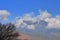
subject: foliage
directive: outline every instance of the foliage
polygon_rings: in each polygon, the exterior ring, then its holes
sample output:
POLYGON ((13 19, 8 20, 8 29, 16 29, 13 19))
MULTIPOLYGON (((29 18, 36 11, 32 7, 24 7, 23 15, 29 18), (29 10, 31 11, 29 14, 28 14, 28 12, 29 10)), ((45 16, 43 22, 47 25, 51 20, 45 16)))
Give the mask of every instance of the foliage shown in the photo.
POLYGON ((14 25, 10 23, 5 25, 0 23, 0 40, 19 40, 17 38, 19 35, 17 31, 16 30, 16 29, 14 25))

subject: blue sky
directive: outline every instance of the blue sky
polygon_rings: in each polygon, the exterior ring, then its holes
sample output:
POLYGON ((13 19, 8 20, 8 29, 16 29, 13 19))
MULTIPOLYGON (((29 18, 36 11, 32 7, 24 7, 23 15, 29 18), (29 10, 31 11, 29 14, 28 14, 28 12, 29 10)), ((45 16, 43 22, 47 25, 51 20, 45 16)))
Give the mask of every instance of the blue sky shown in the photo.
POLYGON ((52 14, 54 17, 57 13, 58 14, 60 15, 60 0, 0 0, 0 10, 6 10, 10 12, 11 13, 10 20, 15 20, 13 19, 17 16, 21 16, 26 13, 34 12, 36 16, 37 14, 38 16, 37 12, 38 14, 38 10, 42 9, 40 10, 46 10, 52 14), (12 18, 11 19, 11 17, 12 17, 12 18))
MULTIPOLYGON (((0 14, 1 14, 1 10, 3 10, 2 12, 4 13, 2 15, 3 15, 3 17, 2 18, 4 18, 4 14, 8 12, 10 13, 10 15, 8 19, 9 19, 9 21, 15 21, 15 19, 17 16, 23 16, 24 14, 28 13, 29 15, 26 15, 23 17, 23 19, 21 18, 21 19, 16 20, 16 21, 18 25, 18 26, 27 26, 27 28, 21 28, 20 27, 18 28, 19 29, 19 31, 21 30, 21 31, 26 32, 29 34, 31 33, 33 35, 34 34, 40 35, 40 32, 41 34, 46 34, 49 33, 50 34, 51 31, 51 34, 57 33, 56 34, 60 35, 60 0, 0 0, 0 14), (36 15, 35 18, 34 17, 31 17, 30 13, 31 14, 31 12, 34 12, 34 15, 36 15), (39 15, 39 10, 44 10, 42 11, 41 15, 39 15), (31 28, 36 30, 28 30, 28 29, 31 29, 31 28), (53 16, 50 18, 50 13, 53 16), (48 29, 45 28, 45 26, 48 26, 48 29), (56 16, 59 15, 56 20, 56 16), (40 20, 40 18, 44 20, 40 20), (7 11, 4 11, 4 10, 7 10, 7 11), (21 23, 24 23, 21 25, 21 23), (37 27, 34 27, 34 26, 37 26, 37 27), (45 10, 47 10, 46 12, 45 10), (25 18, 27 18, 26 20, 25 18), (28 19, 30 19, 29 21, 28 19), (26 17, 26 16, 28 16, 26 17), (38 16, 36 17, 36 16, 38 16), (48 16, 46 17, 46 16, 48 16), (53 18, 53 17, 55 17, 53 18), (47 18, 49 18, 47 19, 47 18), (31 20, 31 19, 33 19, 31 20), (37 20, 37 19, 39 19, 37 20), (22 22, 22 21, 24 21, 22 22), (56 22, 54 23, 54 22, 56 22), (52 23, 52 25, 51 24, 52 23), (56 26, 54 27, 54 26, 56 26), (32 27, 30 28, 30 27, 32 27), (27 28, 29 28, 27 29, 27 28), (51 28, 49 29, 49 28, 51 28), (57 29, 59 29, 57 30, 57 29), (44 16, 44 17, 43 17, 44 16), (36 18, 36 19, 35 18, 36 18), (23 20, 24 19, 24 20, 23 20), (35 20, 36 20, 36 21, 35 20), (39 24, 38 23, 39 23, 39 24), (35 28, 36 28, 36 29, 35 28), (56 31, 55 31, 56 30, 56 31)), ((9 14, 8 15, 9 15, 9 14)), ((0 15, 1 16, 1 15, 0 15)), ((5 15, 6 16, 6 15, 5 15)), ((6 18, 6 17, 5 17, 6 18)))

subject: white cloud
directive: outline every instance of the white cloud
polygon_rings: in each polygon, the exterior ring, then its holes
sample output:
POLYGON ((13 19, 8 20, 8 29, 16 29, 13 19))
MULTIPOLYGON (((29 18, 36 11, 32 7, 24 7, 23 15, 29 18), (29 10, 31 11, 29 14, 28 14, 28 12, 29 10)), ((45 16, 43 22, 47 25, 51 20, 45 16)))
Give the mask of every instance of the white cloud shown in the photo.
POLYGON ((54 28, 60 28, 60 15, 57 15, 57 16, 53 18, 51 14, 46 11, 40 11, 40 14, 36 16, 32 16, 35 14, 31 15, 33 14, 26 14, 22 17, 18 17, 14 20, 16 21, 14 22, 17 27, 20 27, 30 29, 36 29, 34 28, 39 27, 43 26, 41 27, 46 26, 45 28, 49 28, 47 29, 54 28), (46 24, 47 23, 49 24, 46 24))
POLYGON ((60 15, 57 15, 56 18, 60 20, 60 15))
POLYGON ((56 18, 49 18, 45 20, 49 23, 48 24, 47 28, 60 28, 60 20, 56 18))
POLYGON ((46 20, 44 19, 51 17, 51 14, 47 12, 47 10, 43 11, 40 11, 40 15, 37 17, 40 18, 42 20, 46 20))
POLYGON ((58 29, 56 28, 60 29, 60 15, 55 15, 57 16, 53 18, 53 17, 45 19, 46 22, 48 22, 48 26, 45 28, 50 28, 48 29, 53 28, 58 29))
POLYGON ((0 10, 0 20, 7 21, 8 21, 8 17, 10 14, 8 11, 4 10, 0 10))
POLYGON ((35 26, 33 25, 27 25, 27 28, 30 29, 35 29, 35 26))

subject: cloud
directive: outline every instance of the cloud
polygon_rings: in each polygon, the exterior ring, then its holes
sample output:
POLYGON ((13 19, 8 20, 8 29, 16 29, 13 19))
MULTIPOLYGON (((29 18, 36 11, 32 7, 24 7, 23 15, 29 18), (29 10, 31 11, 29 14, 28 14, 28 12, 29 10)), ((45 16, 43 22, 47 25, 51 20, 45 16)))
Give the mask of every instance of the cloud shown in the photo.
POLYGON ((48 29, 55 28, 55 29, 60 28, 60 15, 56 15, 56 17, 52 17, 52 15, 46 10, 44 11, 40 11, 40 14, 36 16, 32 16, 35 14, 32 15, 31 13, 29 14, 25 14, 24 16, 20 17, 16 17, 15 22, 14 20, 14 24, 18 27, 20 27, 30 29, 35 29, 37 27, 43 27, 48 29))
POLYGON ((48 24, 47 28, 60 28, 60 20, 56 18, 49 18, 45 20, 49 23, 48 24))
POLYGON ((23 16, 25 17, 16 17, 16 18, 15 22, 14 22, 17 27, 21 27, 24 28, 25 27, 29 29, 35 29, 35 26, 33 25, 34 21, 35 23, 34 18, 32 18, 30 14, 26 14, 26 15, 23 16))
POLYGON ((40 15, 37 17, 41 19, 41 20, 45 20, 46 18, 50 18, 51 16, 50 12, 49 14, 47 10, 43 11, 40 11, 40 15))
POLYGON ((7 21, 8 21, 8 16, 11 14, 6 10, 0 10, 0 20, 7 21))

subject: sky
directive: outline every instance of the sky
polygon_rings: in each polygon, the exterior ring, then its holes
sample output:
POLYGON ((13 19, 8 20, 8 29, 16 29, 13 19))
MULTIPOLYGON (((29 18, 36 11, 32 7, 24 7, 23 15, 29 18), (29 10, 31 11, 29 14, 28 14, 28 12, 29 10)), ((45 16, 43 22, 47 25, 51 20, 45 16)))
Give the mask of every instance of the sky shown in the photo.
POLYGON ((59 12, 60 14, 60 7, 59 3, 60 5, 60 0, 0 0, 0 10, 6 10, 10 12, 11 13, 10 18, 11 21, 14 20, 15 17, 17 16, 21 16, 26 13, 34 12, 36 16, 37 15, 39 14, 37 13, 39 9, 40 10, 48 10, 48 12, 49 12, 54 16, 58 14, 60 15, 59 12), (11 17, 12 15, 12 19, 11 17), (15 16, 15 14, 16 14, 16 15, 15 16))
MULTIPOLYGON (((14 25, 15 23, 15 25, 19 31, 23 31, 25 33, 30 34, 28 35, 39 36, 37 37, 41 36, 42 33, 42 36, 46 36, 46 38, 48 34, 48 36, 52 35, 58 36, 59 35, 60 37, 60 0, 0 0, 0 23, 2 20, 2 23, 8 22, 12 22, 14 25)), ((54 36, 52 36, 52 37, 53 37, 54 36)))

